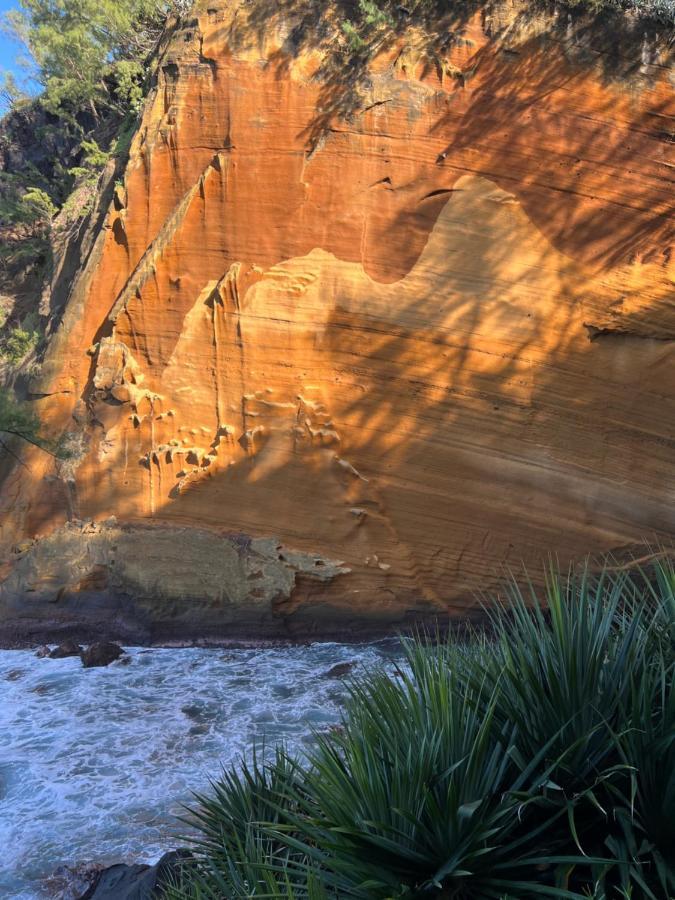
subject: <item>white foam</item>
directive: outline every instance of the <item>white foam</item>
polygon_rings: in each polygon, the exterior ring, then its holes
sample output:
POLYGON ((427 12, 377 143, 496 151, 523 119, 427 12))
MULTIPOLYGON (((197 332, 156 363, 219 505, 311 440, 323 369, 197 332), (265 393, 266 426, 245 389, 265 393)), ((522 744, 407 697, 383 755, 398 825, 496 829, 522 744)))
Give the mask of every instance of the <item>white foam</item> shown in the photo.
POLYGON ((195 791, 208 789, 209 780, 264 738, 268 743, 281 739, 294 751, 307 746, 312 730, 338 721, 345 687, 340 680, 323 677, 326 671, 339 662, 356 660, 361 668, 376 667, 396 652, 391 644, 360 645, 318 644, 303 647, 240 650, 206 649, 130 649, 130 665, 118 662, 106 668, 83 669, 78 657, 60 660, 38 659, 30 651, 0 651, 0 841, 4 869, 0 871, 0 897, 27 900, 41 896, 39 883, 59 866, 87 862, 154 861, 166 850, 181 844, 186 828, 175 820, 195 791))

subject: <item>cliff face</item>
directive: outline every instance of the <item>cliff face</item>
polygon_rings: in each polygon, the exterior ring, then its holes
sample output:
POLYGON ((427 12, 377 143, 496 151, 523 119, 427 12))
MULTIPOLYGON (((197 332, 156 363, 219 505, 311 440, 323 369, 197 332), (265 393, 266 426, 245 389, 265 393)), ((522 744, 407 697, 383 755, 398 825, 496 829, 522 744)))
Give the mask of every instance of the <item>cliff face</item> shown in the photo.
POLYGON ((647 38, 612 49, 588 29, 501 6, 441 23, 435 45, 414 22, 370 60, 340 61, 330 12, 315 22, 305 3, 207 0, 171 42, 97 244, 78 279, 34 390, 44 420, 71 433, 77 457, 58 466, 37 452, 4 479, 1 534, 8 550, 0 601, 4 631, 22 633, 74 622, 180 635, 245 627, 251 635, 401 621, 409 612, 465 614, 504 565, 536 564, 551 550, 565 559, 675 532, 673 453, 675 446, 675 317, 672 192, 675 165, 673 80, 663 52, 647 38))

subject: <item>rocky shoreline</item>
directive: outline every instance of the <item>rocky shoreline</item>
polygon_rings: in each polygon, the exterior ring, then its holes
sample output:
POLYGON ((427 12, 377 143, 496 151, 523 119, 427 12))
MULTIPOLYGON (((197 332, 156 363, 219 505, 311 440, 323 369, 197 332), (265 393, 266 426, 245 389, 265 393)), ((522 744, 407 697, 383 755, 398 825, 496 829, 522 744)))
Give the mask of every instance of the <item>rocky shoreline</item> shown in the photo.
POLYGON ((401 622, 385 626, 360 622, 353 627, 333 627, 318 631, 313 629, 299 630, 297 634, 273 637, 255 636, 250 630, 227 635, 214 633, 177 638, 174 634, 161 633, 151 638, 145 632, 92 627, 42 628, 34 633, 0 627, 0 650, 37 650, 44 645, 58 645, 70 641, 85 645, 108 641, 134 647, 164 649, 183 649, 188 648, 238 650, 261 649, 278 649, 307 646, 317 643, 372 644, 389 641, 420 631, 442 635, 452 630, 460 634, 469 634, 473 629, 486 627, 486 616, 482 612, 459 621, 449 618, 412 616, 401 622))
MULTIPOLYGON (((415 626, 410 624, 405 627, 367 631, 338 631, 305 636, 277 638, 231 637, 214 636, 189 638, 183 640, 158 638, 154 640, 147 640, 140 635, 124 636, 116 632, 105 632, 105 640, 129 646, 151 649, 185 649, 189 648, 223 650, 279 649, 307 646, 315 643, 372 644, 394 640, 413 631, 415 626)), ((6 634, 0 628, 0 650, 38 650, 45 645, 58 645, 70 640, 86 645, 101 642, 102 631, 71 629, 64 632, 46 630, 35 636, 6 634)), ((441 623, 429 621, 425 624, 436 633, 436 626, 441 623)), ((419 627, 424 627, 425 623, 418 623, 419 627)), ((439 631, 448 630, 446 626, 439 631)))
POLYGON ((109 866, 102 866, 95 864, 86 864, 74 866, 62 866, 44 882, 45 889, 54 900, 151 900, 157 887, 166 879, 179 874, 181 864, 192 855, 188 849, 178 849, 163 854, 155 864, 130 863, 120 863, 109 866))
POLYGON ((261 642, 205 648, 142 648, 123 643, 124 652, 108 666, 84 669, 80 655, 88 648, 64 642, 41 649, 38 659, 36 649, 0 653, 0 683, 5 691, 0 726, 7 739, 0 782, 7 814, 0 818, 0 838, 11 851, 5 872, 0 874, 0 896, 42 897, 45 884, 52 900, 79 900, 106 866, 141 875, 169 849, 189 845, 190 835, 180 821, 183 805, 192 803, 192 791, 206 789, 209 777, 232 765, 264 736, 271 742, 282 741, 301 754, 314 729, 332 728, 338 721, 346 689, 345 678, 399 658, 395 640, 364 644, 261 642))
MULTIPOLYGON (((105 523, 71 522, 48 537, 15 546, 0 568, 0 648, 9 649, 28 648, 48 642, 72 641, 89 643, 105 639, 136 646, 214 647, 291 645, 314 640, 345 642, 373 641, 422 624, 435 629, 449 619, 446 606, 421 600, 419 596, 390 596, 386 603, 374 593, 355 610, 350 592, 339 587, 347 570, 341 561, 284 547, 276 539, 214 533, 207 530, 161 526, 119 525, 111 520, 105 523)), ((471 614, 471 603, 460 614, 471 614)))

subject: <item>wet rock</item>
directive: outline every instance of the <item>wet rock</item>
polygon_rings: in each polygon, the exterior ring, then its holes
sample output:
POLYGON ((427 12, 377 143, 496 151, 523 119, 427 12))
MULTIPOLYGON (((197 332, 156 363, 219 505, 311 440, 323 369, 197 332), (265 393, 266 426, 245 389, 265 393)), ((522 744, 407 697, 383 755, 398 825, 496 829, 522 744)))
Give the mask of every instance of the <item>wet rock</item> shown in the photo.
POLYGON ((14 669, 9 671, 5 677, 5 680, 10 681, 15 681, 20 679, 25 673, 25 671, 20 669, 14 669))
POLYGON ((94 884, 102 870, 101 866, 82 864, 70 866, 64 865, 55 870, 43 883, 46 895, 56 900, 76 900, 94 884))
POLYGON ((35 654, 36 658, 44 658, 49 657, 51 651, 49 647, 45 645, 41 645, 37 650, 35 654))
POLYGON ((200 724, 206 723, 216 719, 219 711, 217 706, 198 701, 182 706, 181 710, 186 717, 200 724))
POLYGON ((155 865, 130 865, 118 864, 102 870, 87 891, 79 897, 79 900, 149 900, 157 896, 156 891, 166 879, 177 876, 181 867, 192 855, 186 850, 176 850, 165 854, 155 865))
POLYGON ((337 664, 331 668, 331 669, 324 673, 324 677, 329 678, 339 678, 344 677, 352 671, 356 665, 356 663, 352 661, 350 662, 345 662, 337 664))
POLYGON ((120 658, 125 652, 119 645, 113 642, 97 642, 88 647, 79 654, 84 668, 106 666, 120 658))
POLYGON ((49 658, 56 659, 66 658, 80 655, 82 651, 82 647, 73 641, 67 640, 49 652, 49 658))

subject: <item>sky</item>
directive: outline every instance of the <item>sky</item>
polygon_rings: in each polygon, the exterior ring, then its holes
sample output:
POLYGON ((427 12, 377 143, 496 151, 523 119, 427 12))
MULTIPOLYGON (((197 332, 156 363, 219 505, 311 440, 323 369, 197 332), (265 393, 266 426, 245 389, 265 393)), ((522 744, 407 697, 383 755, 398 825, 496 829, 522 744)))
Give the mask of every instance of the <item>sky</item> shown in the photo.
MULTIPOLYGON (((12 40, 0 31, 0 73, 8 71, 13 72, 16 76, 20 84, 25 76, 24 72, 16 65, 16 57, 23 52, 22 47, 16 42, 12 40)), ((19 7, 17 0, 0 0, 0 18, 8 11, 19 7)), ((0 115, 5 112, 0 99, 0 115)))
MULTIPOLYGON (((0 70, 4 71, 8 70, 12 71, 16 70, 14 59, 20 49, 18 45, 4 34, 0 34, 0 70)), ((0 0, 0 16, 12 9, 17 8, 18 4, 15 0, 0 0)))

